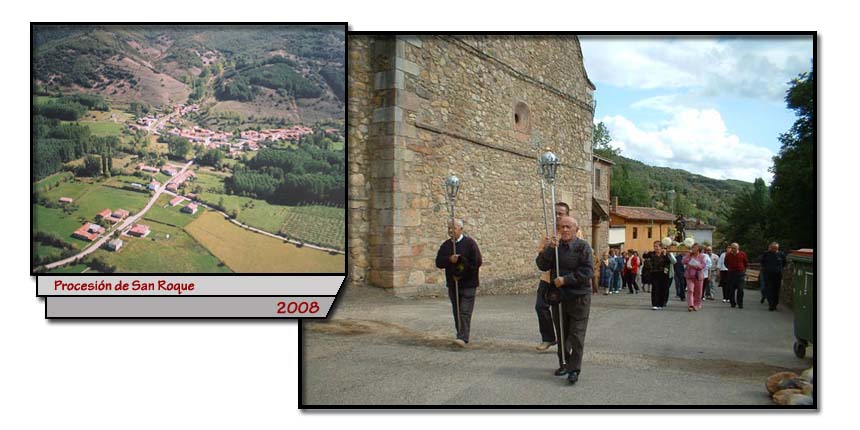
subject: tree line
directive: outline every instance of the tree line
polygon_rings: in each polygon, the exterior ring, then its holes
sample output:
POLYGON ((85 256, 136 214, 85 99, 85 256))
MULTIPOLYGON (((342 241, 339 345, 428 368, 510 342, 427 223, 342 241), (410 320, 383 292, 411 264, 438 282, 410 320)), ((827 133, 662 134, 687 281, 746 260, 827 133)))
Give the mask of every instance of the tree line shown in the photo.
POLYGON ((232 177, 226 181, 227 189, 236 194, 260 198, 278 204, 298 204, 304 202, 332 203, 338 205, 345 204, 344 153, 307 145, 283 150, 263 149, 244 166, 237 166, 232 177))
POLYGON ((779 136, 781 147, 779 152, 773 159, 774 164, 770 169, 774 176, 769 188, 761 178, 756 180, 752 191, 740 194, 733 200, 726 231, 727 237, 734 238, 754 259, 756 253, 763 252, 771 241, 778 241, 782 249, 815 248, 817 236, 816 213, 815 147, 816 143, 814 118, 815 104, 815 71, 801 74, 790 82, 785 98, 787 106, 797 117, 791 129, 779 136))

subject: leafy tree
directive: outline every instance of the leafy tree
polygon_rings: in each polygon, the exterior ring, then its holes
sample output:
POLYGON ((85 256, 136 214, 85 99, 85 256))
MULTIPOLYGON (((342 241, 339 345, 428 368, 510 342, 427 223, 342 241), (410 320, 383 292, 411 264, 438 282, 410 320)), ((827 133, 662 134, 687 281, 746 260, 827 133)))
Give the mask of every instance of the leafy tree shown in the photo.
POLYGON ((617 166, 613 170, 613 174, 610 186, 610 192, 612 196, 617 196, 619 200, 619 204, 627 206, 642 206, 647 207, 651 205, 651 202, 644 184, 641 180, 631 176, 628 171, 627 167, 623 165, 617 166))
POLYGON ((769 219, 772 213, 771 208, 771 202, 767 187, 762 178, 757 178, 754 183, 752 191, 745 191, 735 197, 732 204, 727 223, 724 230, 725 237, 728 242, 736 242, 747 252, 752 262, 757 258, 757 254, 762 252, 766 249, 769 242, 770 232, 769 219))
POLYGON ((158 140, 162 142, 167 143, 169 152, 173 157, 185 159, 192 148, 192 144, 186 139, 178 136, 166 135, 162 135, 158 140))
POLYGON ((599 122, 594 128, 592 138, 593 152, 597 155, 605 158, 612 159, 620 155, 622 150, 611 145, 612 138, 608 129, 603 122, 599 122))
POLYGON ((203 154, 198 157, 198 160, 201 165, 207 165, 219 168, 223 162, 224 154, 221 150, 215 149, 208 149, 203 154))
POLYGON ((815 189, 816 185, 814 164, 815 160, 815 78, 814 70, 808 73, 803 73, 791 81, 785 98, 788 108, 796 112, 797 118, 791 129, 779 137, 782 146, 778 155, 774 157, 771 171, 774 175, 770 190, 773 203, 772 217, 776 236, 783 240, 783 248, 815 247, 817 232, 815 221, 816 211, 815 189))
POLYGON ((101 157, 91 154, 86 157, 84 161, 84 165, 80 168, 79 172, 79 176, 90 176, 94 177, 99 175, 103 170, 101 157))

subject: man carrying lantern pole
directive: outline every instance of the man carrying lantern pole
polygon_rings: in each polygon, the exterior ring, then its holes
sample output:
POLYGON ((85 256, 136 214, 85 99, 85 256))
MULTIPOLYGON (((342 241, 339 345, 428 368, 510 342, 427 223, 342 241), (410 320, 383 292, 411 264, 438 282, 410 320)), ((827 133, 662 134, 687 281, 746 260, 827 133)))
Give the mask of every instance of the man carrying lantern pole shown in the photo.
POLYGON ((449 238, 441 244, 436 256, 436 266, 441 269, 445 269, 449 299, 451 300, 456 332, 455 344, 464 348, 469 341, 471 315, 473 310, 477 287, 479 286, 479 269, 482 263, 481 253, 475 240, 463 234, 463 220, 454 217, 454 213, 456 198, 460 184, 459 178, 451 174, 445 181, 446 197, 449 209, 448 232, 449 238))
MULTIPOLYGON (((577 237, 579 226, 576 220, 568 215, 554 219, 554 226, 558 236, 551 239, 541 239, 541 251, 536 258, 536 266, 543 271, 550 270, 552 286, 561 292, 558 315, 559 329, 559 369, 554 373, 558 376, 567 375, 568 381, 571 385, 577 382, 580 374, 584 343, 589 315, 592 289, 591 285, 593 274, 593 254, 590 245, 584 240, 577 237)), ((546 152, 541 157, 542 174, 550 185, 553 206, 555 206, 554 180, 557 168, 561 163, 553 152, 546 152)))

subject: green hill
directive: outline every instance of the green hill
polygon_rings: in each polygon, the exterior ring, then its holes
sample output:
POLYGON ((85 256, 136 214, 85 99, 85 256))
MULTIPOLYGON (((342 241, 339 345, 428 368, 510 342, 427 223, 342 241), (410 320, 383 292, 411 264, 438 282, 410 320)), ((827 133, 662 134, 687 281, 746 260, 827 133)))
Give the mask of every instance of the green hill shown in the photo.
POLYGON ((726 223, 726 217, 734 197, 745 191, 752 191, 753 184, 737 180, 718 180, 674 168, 650 166, 638 161, 621 156, 609 157, 614 163, 611 182, 613 195, 619 195, 619 205, 654 207, 665 210, 670 210, 671 190, 675 191, 674 199, 675 213, 682 213, 687 217, 695 217, 709 224, 719 227, 726 223))
POLYGON ((344 73, 345 33, 338 27, 260 26, 107 26, 92 26, 35 26, 33 33, 33 71, 37 93, 53 95, 83 92, 101 96, 115 104, 142 102, 154 107, 192 102, 219 112, 231 111, 244 116, 280 117, 295 122, 312 122, 325 118, 343 119, 342 86, 331 76, 344 73), (237 95, 230 104, 219 103, 225 98, 215 97, 232 75, 241 76, 248 87, 232 88, 237 95))

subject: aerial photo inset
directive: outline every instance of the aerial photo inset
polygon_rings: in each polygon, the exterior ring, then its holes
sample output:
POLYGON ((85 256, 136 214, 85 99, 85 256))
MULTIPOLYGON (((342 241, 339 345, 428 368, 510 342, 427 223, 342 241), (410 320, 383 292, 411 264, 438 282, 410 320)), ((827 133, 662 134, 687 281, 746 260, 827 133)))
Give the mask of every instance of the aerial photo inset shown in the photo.
POLYGON ((32 160, 32 272, 38 274, 73 273, 343 273, 345 269, 345 25, 336 26, 83 26, 32 25, 32 160))

